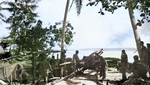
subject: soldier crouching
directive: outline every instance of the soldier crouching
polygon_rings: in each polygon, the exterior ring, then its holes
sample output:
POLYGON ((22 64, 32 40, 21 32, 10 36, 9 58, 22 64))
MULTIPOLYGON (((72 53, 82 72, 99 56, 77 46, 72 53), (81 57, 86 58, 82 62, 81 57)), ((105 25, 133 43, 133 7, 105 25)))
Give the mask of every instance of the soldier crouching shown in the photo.
POLYGON ((144 79, 147 78, 146 73, 147 75, 147 70, 143 63, 139 60, 138 61, 138 56, 136 55, 132 58, 134 58, 133 67, 132 71, 133 73, 132 77, 140 77, 144 79))

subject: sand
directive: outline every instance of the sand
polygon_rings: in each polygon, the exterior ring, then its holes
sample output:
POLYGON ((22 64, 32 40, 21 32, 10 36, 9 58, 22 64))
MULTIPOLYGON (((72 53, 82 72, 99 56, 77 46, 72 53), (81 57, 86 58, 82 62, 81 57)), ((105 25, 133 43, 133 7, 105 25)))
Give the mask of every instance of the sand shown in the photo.
MULTIPOLYGON (((96 72, 89 73, 92 71, 90 70, 85 70, 83 75, 79 75, 72 77, 74 78, 69 78, 68 80, 59 82, 54 85, 97 85, 97 81, 96 72)), ((107 81, 107 80, 111 80, 109 81, 114 80, 121 80, 122 78, 122 74, 118 71, 116 70, 118 69, 112 68, 108 68, 107 75, 105 79, 106 80, 102 82, 104 83, 100 82, 102 85, 106 85, 107 81)), ((46 85, 51 85, 51 83, 50 83, 46 85)), ((101 80, 101 78, 98 79, 101 80)))

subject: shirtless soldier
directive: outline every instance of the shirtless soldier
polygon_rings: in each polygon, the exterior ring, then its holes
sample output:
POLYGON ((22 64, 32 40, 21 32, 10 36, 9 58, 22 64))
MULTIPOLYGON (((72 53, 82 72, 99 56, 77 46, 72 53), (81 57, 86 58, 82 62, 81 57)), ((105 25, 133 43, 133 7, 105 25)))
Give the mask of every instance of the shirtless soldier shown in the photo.
POLYGON ((78 55, 79 51, 77 49, 75 53, 73 56, 73 62, 74 66, 73 64, 74 71, 78 69, 79 63, 80 61, 78 55))

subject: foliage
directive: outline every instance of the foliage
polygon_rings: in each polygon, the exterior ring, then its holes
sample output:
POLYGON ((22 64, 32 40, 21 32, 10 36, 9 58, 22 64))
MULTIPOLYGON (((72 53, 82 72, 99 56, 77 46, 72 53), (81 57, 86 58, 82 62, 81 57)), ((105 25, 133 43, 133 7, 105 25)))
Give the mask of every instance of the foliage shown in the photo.
POLYGON ((2 1, 4 2, 0 2, 0 19, 1 21, 5 21, 5 17, 6 18, 3 13, 1 13, 3 9, 2 5, 6 2, 2 1))
POLYGON ((72 73, 73 71, 73 64, 72 63, 67 65, 64 67, 64 76, 66 76, 72 73))
MULTIPOLYGON (((29 34, 28 36, 28 31, 33 28, 32 24, 35 23, 36 23, 35 17, 37 17, 37 14, 32 12, 37 6, 34 4, 30 4, 30 2, 27 2, 24 0, 16 2, 9 2, 7 3, 9 7, 5 8, 2 9, 9 11, 11 14, 12 15, 8 17, 6 21, 6 23, 9 23, 10 25, 11 26, 7 28, 10 30, 11 30, 10 35, 7 37, 5 38, 10 39, 6 41, 8 44, 9 42, 12 48, 11 53, 12 51, 13 59, 21 60, 28 59, 28 55, 27 57, 24 53, 19 53, 22 52, 25 50, 27 50, 27 48, 26 48, 29 43, 30 42, 25 40, 30 39, 29 37, 28 39, 29 34)), ((36 26, 40 23, 38 22, 36 26)))
MULTIPOLYGON (((41 59, 46 59, 53 47, 55 47, 55 43, 59 44, 61 41, 61 36, 62 34, 61 27, 59 27, 62 23, 63 22, 58 22, 54 24, 56 25, 51 25, 48 27, 43 28, 42 25, 42 21, 40 20, 37 21, 35 18, 37 17, 37 13, 32 12, 36 9, 37 5, 31 2, 33 1, 20 0, 22 1, 17 0, 16 2, 9 2, 9 7, 4 9, 9 11, 10 13, 11 11, 11 16, 5 22, 10 24, 10 28, 9 26, 8 29, 11 30, 10 35, 5 39, 9 39, 5 42, 10 43, 12 55, 12 61, 17 60, 17 61, 32 60, 32 79, 34 83, 35 81, 38 69, 38 66, 36 69, 36 65, 39 65, 41 61, 41 59), (49 51, 46 53, 44 52, 39 52, 39 50, 42 51, 49 51)), ((73 28, 69 22, 67 22, 66 27, 65 36, 66 40, 65 41, 66 45, 70 45, 73 40, 72 41, 73 35, 72 31, 73 29, 73 28)))
MULTIPOLYGON (((58 46, 61 46, 61 42, 62 30, 62 26, 63 22, 61 20, 60 22, 56 22, 55 25, 50 25, 49 28, 49 32, 48 30, 49 34, 50 35, 46 35, 49 36, 49 40, 47 41, 49 44, 49 45, 54 47, 57 43, 58 46)), ((72 25, 70 24, 72 23, 66 22, 66 26, 64 27, 66 27, 65 34, 65 45, 68 46, 66 45, 71 45, 71 44, 73 41, 72 37, 73 39, 73 34, 76 34, 71 31, 74 29, 72 25)))
POLYGON ((117 62, 122 60, 118 58, 117 58, 105 57, 107 58, 103 58, 107 61, 108 65, 108 67, 117 67, 117 62))
MULTIPOLYGON (((38 67, 36 69, 36 65, 39 66, 40 63, 42 59, 46 59, 49 53, 54 49, 51 49, 57 45, 60 45, 61 41, 62 32, 62 28, 60 27, 62 24, 62 22, 57 22, 53 25, 51 25, 48 27, 42 27, 42 21, 40 20, 36 20, 37 15, 38 14, 33 12, 36 8, 37 6, 35 2, 34 2, 35 0, 15 0, 15 2, 11 2, 7 3, 9 7, 7 8, 3 8, 4 10, 8 10, 11 14, 12 15, 8 17, 6 21, 6 23, 10 24, 10 27, 7 28, 11 31, 9 36, 4 38, 8 40, 6 40, 6 43, 9 43, 11 48, 12 55, 12 59, 11 62, 14 61, 21 61, 28 60, 26 61, 32 60, 32 66, 29 73, 32 74, 32 78, 33 82, 35 81, 38 69, 38 67), (41 51, 47 51, 47 53, 43 52, 41 51), (41 52, 38 51, 40 50, 41 52)), ((71 44, 73 41, 73 35, 74 33, 72 32, 73 28, 71 24, 68 22, 67 21, 65 28, 66 26, 65 37, 65 42, 66 46, 71 44)), ((36 0, 37 1, 39 0, 36 0)))
POLYGON ((19 2, 23 1, 24 2, 25 1, 31 3, 36 3, 42 0, 15 0, 15 2, 19 2))
POLYGON ((81 12, 82 5, 82 1, 84 0, 72 0, 72 3, 70 7, 71 9, 73 2, 74 2, 76 6, 78 16, 81 12))
POLYGON ((77 14, 80 14, 82 5, 82 0, 75 0, 76 7, 77 11, 77 14))
MULTIPOLYGON (((37 21, 35 18, 37 17, 37 14, 33 12, 36 8, 37 6, 32 1, 20 0, 22 1, 17 0, 16 2, 10 2, 8 3, 9 7, 3 9, 7 10, 12 13, 10 17, 5 22, 10 24, 10 28, 9 26, 8 29, 11 30, 10 35, 7 37, 5 38, 9 39, 6 41, 11 44, 12 50, 11 50, 13 57, 13 59, 22 60, 26 59, 28 60, 33 52, 37 52, 39 50, 44 50, 51 51, 54 46, 55 48, 55 44, 56 44, 60 45, 61 39, 61 33, 62 35, 60 24, 61 26, 62 22, 56 22, 55 25, 50 25, 49 27, 43 28, 42 25, 42 21, 40 20, 37 21)), ((73 42, 73 35, 74 33, 72 32, 73 28, 69 22, 67 22, 66 27, 66 33, 65 37, 66 39, 65 41, 66 45, 71 45, 71 42, 73 42)))
POLYGON ((140 26, 144 23, 144 19, 145 20, 148 22, 150 22, 150 17, 149 19, 150 15, 150 8, 149 10, 150 6, 150 1, 148 0, 94 0, 96 1, 89 0, 89 4, 88 2, 87 7, 88 5, 93 6, 93 5, 97 6, 97 4, 101 3, 102 7, 101 7, 99 12, 97 13, 101 13, 99 14, 104 15, 104 11, 108 11, 109 12, 114 13, 114 11, 121 7, 124 7, 125 9, 130 8, 134 10, 135 9, 141 11, 140 17, 141 15, 142 19, 140 21, 139 19, 137 25, 140 26))

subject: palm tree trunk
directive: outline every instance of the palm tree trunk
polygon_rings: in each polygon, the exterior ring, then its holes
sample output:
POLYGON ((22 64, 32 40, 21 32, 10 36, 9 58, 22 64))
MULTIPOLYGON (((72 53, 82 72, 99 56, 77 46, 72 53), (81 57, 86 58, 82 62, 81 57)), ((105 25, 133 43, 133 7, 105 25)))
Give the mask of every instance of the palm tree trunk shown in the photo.
MULTIPOLYGON (((62 35, 61 48, 61 52, 63 52, 64 48, 65 36, 65 28, 67 16, 69 4, 70 0, 67 0, 65 11, 64 18, 62 31, 62 35)), ((61 56, 62 56, 62 55, 61 54, 61 56)))
POLYGON ((131 6, 131 4, 130 0, 128 0, 129 5, 128 9, 131 22, 132 27, 134 34, 136 44, 138 53, 140 56, 140 38, 138 32, 137 26, 135 20, 134 12, 131 6))

